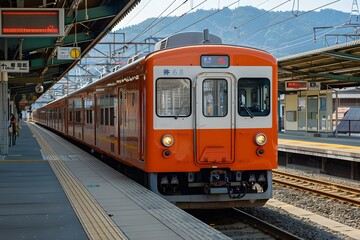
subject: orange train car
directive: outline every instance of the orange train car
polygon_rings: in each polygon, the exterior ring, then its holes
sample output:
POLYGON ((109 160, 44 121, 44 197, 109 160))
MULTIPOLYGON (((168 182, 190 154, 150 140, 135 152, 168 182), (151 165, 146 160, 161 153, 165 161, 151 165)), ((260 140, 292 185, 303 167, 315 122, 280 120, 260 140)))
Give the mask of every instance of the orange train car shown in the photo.
POLYGON ((35 121, 114 159, 130 169, 136 169, 148 188, 182 208, 224 208, 242 206, 262 206, 272 195, 272 169, 277 168, 277 61, 272 55, 257 49, 222 44, 221 39, 205 31, 204 33, 194 32, 176 34, 156 44, 155 51, 132 62, 97 81, 75 92, 35 110, 32 117, 35 121))

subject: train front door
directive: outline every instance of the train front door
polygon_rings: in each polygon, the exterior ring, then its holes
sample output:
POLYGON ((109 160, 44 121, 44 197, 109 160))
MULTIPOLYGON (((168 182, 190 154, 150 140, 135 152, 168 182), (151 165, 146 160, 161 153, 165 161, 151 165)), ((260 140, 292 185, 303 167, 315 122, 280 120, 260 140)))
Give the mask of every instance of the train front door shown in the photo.
POLYGON ((198 164, 204 165, 229 164, 234 162, 234 106, 234 102, 233 98, 234 94, 234 80, 232 76, 228 74, 203 73, 198 76, 196 82, 196 130, 195 134, 196 158, 198 164))

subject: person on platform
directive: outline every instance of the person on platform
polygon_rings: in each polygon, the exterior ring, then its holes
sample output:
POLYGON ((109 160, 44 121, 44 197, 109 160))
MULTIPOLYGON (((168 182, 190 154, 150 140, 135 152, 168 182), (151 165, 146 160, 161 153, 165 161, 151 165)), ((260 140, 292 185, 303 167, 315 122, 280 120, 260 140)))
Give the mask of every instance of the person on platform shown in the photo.
POLYGON ((10 116, 8 128, 9 128, 9 147, 11 147, 11 145, 15 145, 16 141, 17 127, 17 122, 15 117, 14 114, 11 114, 10 116))

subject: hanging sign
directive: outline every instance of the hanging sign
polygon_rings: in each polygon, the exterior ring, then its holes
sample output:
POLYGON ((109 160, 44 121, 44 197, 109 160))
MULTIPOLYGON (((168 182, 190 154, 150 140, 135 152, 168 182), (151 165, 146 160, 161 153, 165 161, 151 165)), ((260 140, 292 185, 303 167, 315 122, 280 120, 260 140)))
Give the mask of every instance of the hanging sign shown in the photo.
POLYGON ((288 91, 306 90, 307 90, 307 82, 305 81, 288 81, 286 82, 285 83, 285 90, 288 91))
POLYGON ((0 72, 4 72, 19 73, 28 73, 29 71, 29 61, 0 61, 0 72))
POLYGON ((33 8, 0 8, 0 37, 57 37, 64 36, 64 9, 33 8))
POLYGON ((57 55, 57 59, 60 60, 73 60, 80 59, 81 53, 81 48, 79 47, 58 47, 57 55))

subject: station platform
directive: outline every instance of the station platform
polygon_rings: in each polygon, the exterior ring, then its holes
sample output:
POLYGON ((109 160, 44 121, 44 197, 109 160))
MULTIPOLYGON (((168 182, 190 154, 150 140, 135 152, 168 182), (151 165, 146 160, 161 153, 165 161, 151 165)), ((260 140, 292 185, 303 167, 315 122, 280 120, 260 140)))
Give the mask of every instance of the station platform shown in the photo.
POLYGON ((231 239, 224 235, 143 187, 57 135, 30 122, 20 122, 20 135, 15 145, 9 148, 9 155, 0 155, 0 231, 2 240, 27 239, 77 239, 158 239, 231 239))
POLYGON ((354 162, 360 162, 360 136, 339 136, 315 137, 312 135, 301 135, 303 136, 293 134, 279 133, 278 138, 278 150, 283 152, 303 154, 307 155, 314 156, 337 159, 349 161, 354 162))

